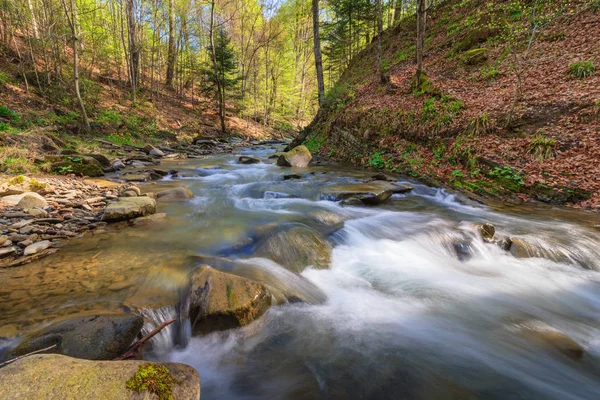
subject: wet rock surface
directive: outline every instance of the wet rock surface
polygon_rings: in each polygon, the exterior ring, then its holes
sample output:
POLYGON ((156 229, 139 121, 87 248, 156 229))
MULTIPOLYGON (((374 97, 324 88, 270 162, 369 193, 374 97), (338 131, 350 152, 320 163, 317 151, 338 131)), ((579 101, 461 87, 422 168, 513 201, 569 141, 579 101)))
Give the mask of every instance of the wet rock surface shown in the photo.
POLYGON ((333 186, 324 188, 321 193, 323 198, 330 200, 350 202, 349 205, 356 205, 362 203, 366 205, 377 205, 382 203, 389 199, 394 194, 406 193, 412 190, 412 186, 401 184, 391 183, 383 181, 376 181, 368 183, 340 186, 333 186))
POLYGON ((72 318, 52 325, 40 331, 30 335, 11 352, 12 356, 19 356, 55 345, 56 347, 47 351, 78 358, 94 360, 112 360, 122 355, 140 332, 143 324, 143 317, 136 315, 92 315, 72 318))
POLYGON ((208 266, 202 266, 190 273, 189 280, 189 287, 181 301, 179 307, 182 318, 190 318, 193 334, 205 334, 215 331, 229 329, 247 325, 259 317, 267 310, 271 303, 271 296, 267 289, 261 284, 239 276, 222 272, 208 266))
POLYGON ((150 197, 144 196, 140 196, 138 197, 122 197, 115 201, 110 203, 105 209, 102 218, 103 221, 109 221, 111 222, 128 220, 152 214, 156 212, 156 201, 150 197))
MULTIPOLYGON (((139 393, 127 388, 127 382, 143 367, 149 363, 141 360, 119 361, 90 361, 58 355, 33 355, 17 361, 3 368, 0 377, 0 393, 7 398, 18 399, 99 399, 147 399, 156 398, 156 395, 143 391, 139 393)), ((171 394, 173 399, 192 400, 200 400, 200 378, 195 369, 187 365, 176 363, 151 363, 155 365, 164 365, 175 382, 171 394)))

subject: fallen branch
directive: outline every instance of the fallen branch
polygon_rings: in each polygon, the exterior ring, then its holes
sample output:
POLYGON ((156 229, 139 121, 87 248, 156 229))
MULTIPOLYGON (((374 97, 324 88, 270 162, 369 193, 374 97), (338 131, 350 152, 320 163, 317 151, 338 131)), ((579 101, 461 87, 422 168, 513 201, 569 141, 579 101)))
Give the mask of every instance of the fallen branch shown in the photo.
POLYGON ((26 357, 35 354, 40 353, 54 348, 58 345, 55 344, 50 346, 43 349, 37 350, 18 357, 12 359, 4 362, 0 364, 0 368, 6 365, 26 357))
POLYGON ((135 343, 130 346, 124 354, 114 360, 124 360, 134 358, 137 354, 138 350, 149 340, 157 334, 163 329, 172 323, 176 321, 176 319, 172 319, 164 322, 145 336, 141 339, 135 343))

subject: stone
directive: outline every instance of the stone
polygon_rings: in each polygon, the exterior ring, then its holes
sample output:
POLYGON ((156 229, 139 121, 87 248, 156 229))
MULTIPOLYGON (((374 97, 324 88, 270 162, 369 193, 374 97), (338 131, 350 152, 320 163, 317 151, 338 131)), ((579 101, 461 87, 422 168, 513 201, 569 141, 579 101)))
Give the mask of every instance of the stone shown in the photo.
POLYGON ((42 194, 46 193, 49 185, 45 183, 36 180, 23 175, 18 175, 0 183, 0 196, 18 195, 27 192, 34 192, 42 194))
POLYGON ((240 156, 238 160, 239 163, 242 164, 255 164, 260 163, 260 159, 254 158, 255 157, 244 156, 240 156))
POLYGON ((163 151, 157 148, 152 148, 154 149, 150 150, 149 155, 156 157, 164 157, 164 155, 165 155, 163 151))
POLYGON ((495 231, 495 226, 489 223, 484 224, 476 226, 483 241, 487 243, 492 243, 494 239, 495 231))
POLYGON ((36 208, 32 208, 27 211, 28 214, 36 218, 44 218, 48 216, 48 213, 38 207, 36 208))
POLYGON ((120 160, 118 159, 116 160, 114 160, 111 165, 115 170, 118 170, 126 168, 125 164, 120 160))
POLYGON ((24 249, 24 255, 27 256, 35 254, 44 250, 45 250, 50 247, 52 243, 48 240, 42 240, 42 241, 34 243, 28 246, 24 249))
POLYGON ((369 205, 377 205, 382 203, 389 199, 393 194, 410 192, 413 188, 410 185, 398 184, 382 181, 375 181, 370 183, 340 186, 333 186, 324 188, 321 193, 322 197, 329 200, 340 201, 351 199, 351 198, 358 199, 364 204, 369 205))
POLYGON ((300 145, 291 150, 280 155, 277 161, 277 166, 288 167, 297 167, 302 168, 307 167, 312 159, 310 152, 306 146, 300 145))
POLYGON ((271 295, 264 285, 248 279, 232 274, 222 272, 205 265, 192 271, 189 276, 189 283, 179 304, 182 319, 190 318, 193 335, 205 334, 215 331, 225 330, 247 325, 262 315, 271 306, 271 295))
POLYGON ((585 351, 583 347, 565 334, 555 329, 544 322, 535 320, 526 323, 521 326, 520 332, 523 337, 540 345, 549 347, 559 352, 568 357, 576 360, 582 358, 585 353, 585 351))
POLYGON ((31 334, 10 353, 15 356, 26 354, 56 344, 57 346, 48 352, 92 360, 113 360, 124 353, 139 333, 143 325, 143 318, 138 315, 129 314, 125 315, 100 314, 96 315, 74 317, 66 320, 55 323, 37 332, 31 334))
POLYGON ((122 197, 138 197, 138 193, 136 191, 127 189, 128 190, 123 191, 120 195, 122 197))
POLYGON ((187 200, 193 198, 194 194, 188 188, 184 187, 178 187, 176 188, 170 189, 159 192, 156 194, 159 201, 170 201, 187 200))
POLYGON ((254 256, 268 258, 280 264, 286 268, 294 272, 300 273, 309 265, 319 269, 329 268, 332 246, 322 234, 318 231, 302 224, 284 224, 275 226, 265 233, 256 242, 254 256))
POLYGON ((149 180, 150 179, 149 174, 145 173, 128 173, 123 176, 123 178, 128 182, 145 182, 149 180))
POLYGON ((487 60, 488 56, 487 57, 488 49, 486 48, 480 48, 474 49, 469 50, 462 54, 460 58, 461 62, 465 65, 477 65, 483 63, 487 60))
POLYGON ((133 224, 137 226, 150 226, 154 225, 161 224, 167 221, 166 216, 167 218, 167 213, 158 213, 147 216, 138 218, 136 218, 133 222, 133 224))
POLYGON ((301 179, 302 177, 301 175, 297 174, 286 174, 284 175, 283 176, 283 180, 301 179))
POLYGON ((66 157, 61 161, 53 163, 50 168, 53 172, 60 174, 73 174, 81 176, 96 177, 104 176, 104 172, 99 162, 95 158, 87 156, 69 156, 71 157, 66 157))
POLYGON ((156 399, 156 395, 145 391, 139 393, 127 388, 127 383, 142 369, 147 369, 148 365, 155 366, 164 366, 174 381, 172 385, 172 392, 162 398, 167 398, 187 400, 200 400, 200 379, 196 370, 190 366, 178 363, 151 363, 141 360, 113 361, 97 361, 85 360, 54 354, 37 354, 19 360, 6 366, 0 375, 0 394, 7 398, 14 399, 63 399, 67 400, 82 399, 116 399, 131 400, 156 399))
MULTIPOLYGON (((38 199, 41 204, 42 199, 45 203, 45 199, 37 193, 33 192, 25 192, 20 194, 10 195, 0 198, 0 202, 7 206, 12 207, 18 206, 18 205, 23 198, 27 196, 38 199)), ((34 202, 31 200, 26 200, 28 201, 23 203, 26 204, 29 202, 34 202)), ((47 202, 45 206, 43 207, 47 206, 47 202)), ((28 207, 31 208, 33 207, 28 207)))
POLYGON ((144 196, 138 197, 126 197, 120 198, 116 201, 110 203, 105 209, 102 219, 110 222, 127 220, 153 214, 156 212, 156 201, 150 197, 144 196))
POLYGON ((17 205, 20 209, 28 210, 37 207, 43 208, 48 205, 46 201, 42 196, 38 194, 33 192, 28 192, 30 193, 25 193, 17 205))
POLYGON ((93 153, 91 154, 86 154, 86 156, 93 158, 99 163, 102 168, 110 168, 112 165, 109 159, 105 156, 101 154, 93 153))
POLYGON ((3 247, 5 248, 0 248, 0 258, 2 258, 10 256, 15 254, 17 250, 16 248, 12 247, 3 247))
POLYGON ((127 191, 131 191, 135 192, 136 196, 141 196, 141 192, 139 188, 138 187, 134 185, 130 185, 124 190, 127 191))

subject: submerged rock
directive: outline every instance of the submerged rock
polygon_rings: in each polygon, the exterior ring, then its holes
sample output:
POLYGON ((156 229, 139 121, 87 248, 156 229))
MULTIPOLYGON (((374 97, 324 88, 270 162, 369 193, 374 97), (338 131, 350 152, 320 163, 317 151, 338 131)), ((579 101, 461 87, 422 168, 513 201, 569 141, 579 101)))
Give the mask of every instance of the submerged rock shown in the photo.
POLYGON ((312 159, 312 155, 306 146, 300 145, 291 150, 280 155, 277 160, 277 165, 284 167, 301 167, 299 168, 307 167, 312 159))
POLYGON ((120 221, 127 220, 156 213, 156 201, 150 197, 144 196, 139 197, 122 197, 108 205, 105 209, 102 219, 105 221, 120 221))
POLYGON ((248 156, 240 156, 238 160, 239 163, 242 164, 255 164, 260 163, 260 159, 248 156))
POLYGON ((7 398, 19 399, 154 399, 161 392, 166 398, 192 400, 200 400, 200 379, 196 370, 190 366, 178 363, 150 363, 140 360, 116 361, 92 361, 51 354, 36 354, 17 361, 4 367, 0 376, 0 393, 7 398), (145 390, 138 392, 144 377, 152 377, 154 383, 148 387, 161 388, 150 392, 145 390), (157 369, 164 374, 152 374, 151 369, 157 369), (156 376, 163 380, 161 385, 156 385, 156 376))
POLYGON ((481 225, 477 225, 477 230, 478 230, 481 237, 484 242, 489 243, 493 242, 495 233, 495 226, 489 223, 486 223, 481 225))
POLYGON ((156 193, 158 201, 171 201, 186 200, 190 199, 194 197, 192 191, 185 187, 176 187, 178 188, 169 189, 156 193))
POLYGON ((413 188, 411 186, 400 184, 396 184, 383 181, 376 181, 368 183, 351 185, 325 187, 321 193, 324 198, 335 201, 345 201, 353 199, 359 199, 363 204, 370 205, 377 205, 382 203, 389 199, 393 194, 410 192, 413 188))
POLYGON ((519 332, 523 337, 540 345, 549 347, 559 352, 572 359, 581 359, 585 353, 584 348, 579 344, 565 334, 542 321, 535 320, 521 324, 519 328, 519 332))
POLYGON ((321 269, 328 268, 331 258, 332 246, 322 234, 316 230, 301 224, 284 224, 286 225, 276 226, 267 232, 257 241, 254 255, 260 257, 268 258, 294 272, 302 272, 307 266, 311 266, 321 269))
POLYGON ((271 303, 271 295, 264 285, 239 276, 221 272, 208 266, 202 266, 190 273, 189 280, 189 286, 185 296, 180 302, 180 313, 183 318, 189 317, 192 325, 192 333, 196 335, 234 328, 246 325, 258 318, 267 310, 271 303))
POLYGON ((47 351, 51 353, 57 353, 73 357, 94 360, 111 360, 123 354, 131 344, 141 330, 143 323, 143 317, 136 315, 95 315, 91 316, 83 316, 71 318, 54 324, 30 335, 11 352, 15 357, 57 344, 55 348, 47 351))

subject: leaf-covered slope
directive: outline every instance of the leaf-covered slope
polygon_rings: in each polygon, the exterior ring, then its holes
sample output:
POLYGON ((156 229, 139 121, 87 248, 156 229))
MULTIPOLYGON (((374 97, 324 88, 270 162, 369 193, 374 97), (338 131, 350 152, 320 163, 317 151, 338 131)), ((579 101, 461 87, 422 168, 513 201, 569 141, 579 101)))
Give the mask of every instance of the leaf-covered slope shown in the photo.
POLYGON ((336 86, 328 94, 325 105, 311 126, 307 146, 334 158, 372 167, 404 172, 419 178, 480 194, 511 198, 518 201, 531 199, 595 209, 600 202, 600 43, 600 8, 595 0, 536 2, 516 0, 506 1, 448 0, 428 14, 425 65, 429 85, 417 93, 409 88, 416 69, 414 57, 415 17, 403 19, 399 25, 383 33, 384 68, 389 71, 392 84, 384 87, 379 82, 376 63, 377 47, 375 41, 355 58, 336 86))

